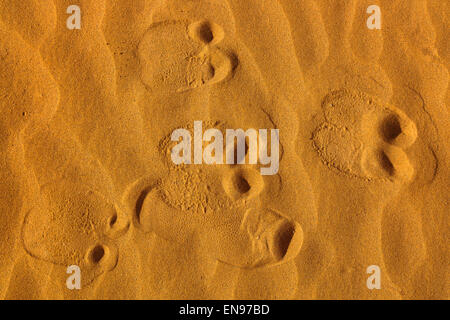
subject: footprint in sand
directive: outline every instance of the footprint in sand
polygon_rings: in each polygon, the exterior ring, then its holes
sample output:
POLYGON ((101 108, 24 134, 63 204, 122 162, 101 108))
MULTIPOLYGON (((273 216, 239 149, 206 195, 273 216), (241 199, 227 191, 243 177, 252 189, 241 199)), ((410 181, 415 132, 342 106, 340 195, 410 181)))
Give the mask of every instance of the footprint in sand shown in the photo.
POLYGON ((83 276, 83 284, 88 285, 98 276, 105 272, 110 271, 116 266, 118 259, 118 252, 114 239, 126 232, 128 226, 119 222, 118 209, 97 192, 87 189, 76 192, 71 188, 65 188, 58 185, 58 191, 45 189, 40 193, 43 198, 62 197, 59 201, 50 198, 46 206, 36 206, 28 212, 23 222, 21 236, 24 249, 32 257, 64 269, 73 264, 77 265, 81 268, 83 276))
MULTIPOLYGON (((203 241, 203 245, 208 247, 206 251, 210 259, 220 261, 226 264, 241 268, 253 268, 284 263, 294 258, 300 250, 303 240, 303 231, 299 224, 276 210, 267 208, 261 198, 266 189, 266 184, 257 167, 248 165, 210 165, 206 166, 184 165, 175 166, 170 159, 171 146, 176 143, 166 139, 161 142, 161 151, 167 160, 169 173, 159 180, 141 181, 130 189, 129 206, 133 208, 136 226, 145 232, 153 232, 164 239, 180 243, 195 234, 203 241)), ((219 122, 210 122, 216 127, 227 127, 219 122)))
POLYGON ((234 55, 219 48, 218 44, 224 39, 224 30, 218 25, 204 20, 191 23, 184 21, 166 21, 154 24, 147 32, 139 45, 138 53, 141 66, 141 80, 149 90, 156 89, 170 92, 182 92, 221 82, 231 76, 236 65, 234 55))
POLYGON ((343 173, 368 180, 383 179, 398 181, 408 181, 412 179, 414 171, 404 150, 413 144, 417 137, 417 130, 415 124, 400 110, 394 107, 385 105, 373 97, 362 92, 346 90, 333 91, 325 97, 322 106, 326 121, 316 129, 313 135, 313 146, 325 164, 343 173))
POLYGON ((246 169, 241 172, 236 172, 235 182, 230 183, 227 178, 221 184, 214 169, 210 170, 191 169, 172 172, 166 177, 156 182, 155 187, 150 187, 140 196, 136 206, 135 219, 138 228, 147 232, 153 232, 164 239, 180 243, 194 234, 198 236, 205 241, 209 258, 237 267, 250 269, 283 263, 292 259, 297 255, 301 247, 303 239, 303 233, 300 225, 278 212, 257 206, 259 185, 254 186, 251 181, 258 181, 258 172, 251 169, 246 169), (211 181, 207 184, 201 182, 211 181))
POLYGON ((89 154, 82 152, 73 139, 66 137, 57 129, 50 131, 46 129, 42 129, 27 138, 25 143, 26 157, 26 163, 32 170, 36 178, 36 186, 28 199, 30 209, 24 219, 22 226, 21 236, 24 249, 31 256, 41 261, 65 268, 74 264, 79 266, 82 272, 84 285, 91 283, 95 277, 114 268, 118 259, 118 251, 116 247, 116 239, 123 235, 128 229, 128 220, 114 200, 114 191, 110 177, 89 154))

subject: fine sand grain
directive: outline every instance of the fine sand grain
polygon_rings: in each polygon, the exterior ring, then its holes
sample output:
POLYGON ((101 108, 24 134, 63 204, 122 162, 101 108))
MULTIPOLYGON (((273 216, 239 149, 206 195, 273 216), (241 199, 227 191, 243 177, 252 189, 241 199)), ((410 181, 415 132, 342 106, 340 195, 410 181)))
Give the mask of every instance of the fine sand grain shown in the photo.
MULTIPOLYGON (((0 299, 449 299, 449 140, 450 2, 439 0, 244 0, 0 0, 0 299), (279 129, 279 169, 272 175, 262 175, 263 155, 259 152, 252 165, 252 142, 247 140, 243 157, 232 164, 174 164, 172 151, 178 142, 170 139, 173 131, 180 128, 195 138, 195 121, 202 121, 203 132, 215 129, 225 137, 228 129, 279 129), (81 7, 81 29, 68 30, 66 22, 70 4, 81 7), (380 30, 367 28, 368 6, 379 5, 383 24, 380 30), (76 265, 81 272, 81 289, 69 290, 67 267, 76 265), (376 266, 381 275, 381 288, 368 289, 369 266, 376 266)), ((276 149, 269 143, 264 151, 273 155, 276 149)), ((200 148, 208 148, 209 142, 200 141, 200 148)))

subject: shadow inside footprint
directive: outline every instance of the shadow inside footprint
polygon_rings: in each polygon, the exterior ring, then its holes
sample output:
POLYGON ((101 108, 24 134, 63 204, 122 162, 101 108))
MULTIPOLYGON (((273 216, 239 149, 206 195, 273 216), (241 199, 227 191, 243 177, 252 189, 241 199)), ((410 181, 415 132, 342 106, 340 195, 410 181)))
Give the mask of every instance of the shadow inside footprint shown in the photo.
POLYGON ((264 183, 263 179, 258 171, 254 169, 242 169, 238 168, 240 169, 231 170, 227 173, 223 179, 223 188, 228 196, 235 201, 242 199, 251 199, 259 195, 262 191, 264 187, 264 183))

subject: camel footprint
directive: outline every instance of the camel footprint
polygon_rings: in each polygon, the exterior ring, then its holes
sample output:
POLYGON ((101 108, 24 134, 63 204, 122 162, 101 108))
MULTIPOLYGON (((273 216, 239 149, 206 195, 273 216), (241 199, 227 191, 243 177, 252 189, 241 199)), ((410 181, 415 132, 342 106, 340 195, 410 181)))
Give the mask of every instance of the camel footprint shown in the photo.
POLYGON ((97 163, 96 159, 79 149, 74 139, 61 135, 64 128, 41 129, 26 138, 25 145, 26 163, 36 177, 36 189, 29 193, 30 208, 23 221, 21 235, 23 248, 32 258, 65 268, 73 263, 81 267, 83 274, 83 283, 88 284, 101 274, 112 270, 116 265, 118 258, 117 242, 127 231, 129 226, 128 217, 124 214, 120 204, 114 200, 114 189, 109 176, 97 163))
POLYGON ((326 96, 322 104, 326 121, 317 128, 313 134, 313 146, 325 164, 345 174, 371 180, 382 179, 396 181, 408 181, 412 179, 414 171, 404 150, 413 144, 417 137, 417 130, 415 124, 400 110, 394 107, 384 105, 375 98, 359 91, 352 91, 344 89, 332 92, 326 96))
MULTIPOLYGON (((253 268, 284 263, 297 255, 303 243, 303 230, 299 224, 282 213, 267 206, 263 199, 268 187, 258 169, 249 165, 238 166, 230 165, 189 166, 183 165, 174 166, 169 160, 171 147, 173 143, 164 138, 160 146, 160 151, 168 160, 169 170, 167 176, 144 178, 130 187, 124 201, 132 212, 134 224, 145 233, 152 232, 164 239, 180 243, 185 239, 189 239, 191 234, 206 236, 209 240, 208 255, 226 264, 242 268, 253 268)), ((221 127, 227 125, 218 121, 209 123, 221 127)))
MULTIPOLYGON (((36 206, 26 215, 22 227, 21 236, 24 249, 32 258, 66 268, 70 265, 75 264, 81 267, 83 274, 83 284, 90 284, 94 278, 105 272, 112 270, 116 265, 118 258, 118 251, 113 239, 124 232, 127 226, 119 230, 118 216, 116 207, 103 198, 99 193, 92 191, 87 191, 80 193, 76 193, 69 189, 59 193, 49 190, 54 186, 45 186, 43 192, 43 197, 58 195, 64 198, 58 203, 54 201, 46 205, 36 206)), ((55 187, 63 189, 60 185, 55 187)))
POLYGON ((185 21, 164 21, 153 25, 147 32, 139 45, 138 52, 141 68, 141 79, 148 89, 155 88, 171 92, 183 92, 204 86, 221 82, 230 76, 236 65, 236 60, 233 55, 217 47, 224 37, 224 32, 221 26, 208 21, 199 21, 192 23, 185 21))

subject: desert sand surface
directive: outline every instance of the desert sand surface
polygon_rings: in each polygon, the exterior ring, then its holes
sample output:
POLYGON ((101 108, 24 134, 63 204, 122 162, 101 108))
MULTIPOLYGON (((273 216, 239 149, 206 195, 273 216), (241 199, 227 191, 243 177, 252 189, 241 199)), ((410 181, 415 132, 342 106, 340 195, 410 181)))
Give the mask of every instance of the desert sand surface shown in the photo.
MULTIPOLYGON (((450 299, 449 248, 449 140, 450 1, 443 0, 0 0, 0 299, 424 299, 450 299), (259 145, 246 141, 241 159, 237 143, 229 161, 206 163, 202 151, 211 146, 200 136, 204 132, 220 132, 225 137, 229 129, 255 129, 259 145), (174 131, 182 128, 192 139, 192 163, 174 163, 174 131), (380 7, 380 28, 368 28, 369 6, 380 7), (273 174, 262 174, 267 165, 261 150, 278 162, 273 174), (267 130, 266 145, 261 129, 267 130), (198 122, 202 125, 198 141, 198 122)), ((217 148, 212 154, 222 161, 217 148)))

